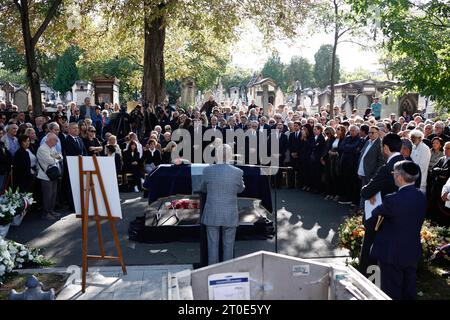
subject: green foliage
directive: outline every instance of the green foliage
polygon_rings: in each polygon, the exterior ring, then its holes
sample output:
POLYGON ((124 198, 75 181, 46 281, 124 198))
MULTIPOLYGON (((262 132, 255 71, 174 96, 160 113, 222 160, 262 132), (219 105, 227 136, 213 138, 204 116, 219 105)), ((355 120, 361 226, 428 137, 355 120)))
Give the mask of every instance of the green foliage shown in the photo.
POLYGON ((18 72, 25 68, 25 60, 23 55, 18 52, 15 48, 11 47, 8 43, 4 38, 0 37, 0 63, 3 67, 2 68, 8 71, 13 72, 18 72))
POLYGON ((252 72, 249 70, 241 69, 243 68, 230 67, 226 72, 226 73, 221 76, 223 87, 227 90, 231 88, 232 87, 239 87, 247 85, 250 80, 251 80, 252 76, 252 72))
POLYGON ((286 67, 286 73, 285 71, 286 79, 286 83, 288 84, 289 90, 292 90, 296 80, 300 81, 302 88, 314 87, 314 82, 313 67, 311 63, 307 59, 300 56, 292 56, 290 63, 286 67))
POLYGON ((281 89, 282 91, 286 92, 288 84, 286 80, 286 67, 281 61, 278 53, 274 53, 266 62, 263 67, 261 71, 264 78, 270 78, 274 80, 281 89))
POLYGON ((431 96, 445 109, 450 110, 450 7, 447 0, 432 0, 424 2, 402 0, 402 1, 375 0, 370 2, 370 8, 366 0, 347 0, 356 14, 365 17, 374 7, 377 8, 380 29, 385 38, 384 46, 390 56, 385 68, 403 83, 403 92, 414 91, 426 96, 431 96))
POLYGON ((80 52, 74 47, 69 47, 58 60, 56 68, 56 75, 55 80, 53 84, 54 89, 62 93, 70 91, 73 85, 79 78, 78 70, 76 64, 77 60, 78 62, 80 52))
POLYGON ((358 68, 352 71, 342 71, 341 76, 340 82, 349 82, 359 80, 369 79, 376 80, 381 80, 379 81, 387 80, 385 76, 376 76, 378 77, 373 76, 372 72, 363 68, 358 68))
POLYGON ((7 82, 11 82, 17 84, 21 86, 26 86, 27 84, 27 80, 25 70, 21 70, 18 72, 11 72, 11 71, 0 68, 0 80, 7 82))
MULTIPOLYGON (((330 85, 331 79, 332 55, 333 49, 333 45, 322 45, 319 49, 315 55, 314 76, 317 86, 321 88, 325 88, 326 86, 330 85)), ((340 58, 336 57, 336 67, 335 82, 338 83, 340 79, 340 66, 339 59, 340 58)))
POLYGON ((175 104, 177 99, 177 98, 181 96, 181 82, 177 80, 169 80, 171 81, 166 81, 165 86, 166 84, 166 93, 169 97, 169 103, 171 104, 175 104))

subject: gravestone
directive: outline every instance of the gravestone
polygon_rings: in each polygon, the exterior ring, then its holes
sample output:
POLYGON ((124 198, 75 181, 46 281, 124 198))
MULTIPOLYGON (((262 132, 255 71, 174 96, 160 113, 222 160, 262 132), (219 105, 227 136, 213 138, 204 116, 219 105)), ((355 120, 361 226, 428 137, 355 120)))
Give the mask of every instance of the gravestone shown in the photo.
POLYGON ((75 82, 75 83, 72 87, 72 100, 79 106, 84 104, 84 100, 87 96, 91 98, 91 103, 94 103, 95 99, 94 94, 94 88, 92 83, 88 81, 80 80, 75 82))
POLYGON ((276 91, 275 96, 274 106, 283 105, 285 100, 284 94, 280 88, 279 87, 276 91))
POLYGON ((14 104, 18 106, 19 111, 26 111, 28 106, 28 94, 25 90, 21 89, 18 90, 14 92, 14 104))
POLYGON ((202 94, 200 90, 198 90, 196 98, 196 102, 195 103, 196 107, 201 108, 201 107, 203 103, 203 98, 202 94))
POLYGON ((194 79, 189 77, 182 80, 181 89, 181 104, 184 105, 194 105, 196 101, 196 91, 197 91, 194 79))
POLYGON ((310 97, 305 95, 301 97, 301 106, 305 108, 309 111, 309 109, 310 109, 312 105, 312 101, 310 97))
POLYGON ((366 109, 370 107, 370 102, 369 97, 363 94, 360 94, 356 96, 355 101, 355 108, 357 109, 357 113, 364 116, 366 109))
MULTIPOLYGON (((342 104, 341 109, 345 111, 347 115, 350 115, 352 112, 352 107, 351 103, 348 99, 342 104)), ((363 115, 365 113, 361 114, 358 112, 359 115, 363 115)))

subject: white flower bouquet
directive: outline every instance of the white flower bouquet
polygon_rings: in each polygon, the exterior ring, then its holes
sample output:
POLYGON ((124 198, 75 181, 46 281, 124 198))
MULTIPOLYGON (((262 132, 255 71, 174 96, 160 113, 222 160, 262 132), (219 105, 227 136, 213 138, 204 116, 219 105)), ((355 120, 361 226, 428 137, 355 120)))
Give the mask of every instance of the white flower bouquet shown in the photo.
POLYGON ((13 241, 5 240, 0 236, 0 285, 5 278, 9 274, 15 269, 19 269, 28 266, 38 265, 42 266, 51 264, 50 262, 44 258, 44 256, 40 254, 40 250, 35 248, 30 248, 26 246, 13 241))
POLYGON ((21 221, 30 205, 31 206, 34 200, 31 193, 22 193, 17 191, 13 192, 13 191, 10 187, 1 198, 0 196, 0 225, 4 226, 12 223, 12 225, 20 225, 21 221))

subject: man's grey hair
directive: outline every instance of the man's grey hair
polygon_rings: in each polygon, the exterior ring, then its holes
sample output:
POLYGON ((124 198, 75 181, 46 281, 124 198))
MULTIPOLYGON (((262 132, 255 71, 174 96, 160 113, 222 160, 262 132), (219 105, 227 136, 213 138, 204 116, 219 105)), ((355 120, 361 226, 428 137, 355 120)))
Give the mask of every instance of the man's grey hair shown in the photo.
POLYGON ((46 137, 46 142, 47 144, 49 140, 53 138, 57 141, 58 139, 57 135, 51 132, 47 134, 46 137))
POLYGON ((402 139, 401 143, 402 141, 402 147, 406 147, 407 148, 412 152, 413 144, 411 140, 407 138, 402 138, 401 141, 402 139))
POLYGON ((419 177, 420 171, 420 169, 416 175, 412 175, 408 173, 403 170, 403 166, 406 162, 407 163, 411 161, 403 160, 405 161, 400 161, 395 164, 394 167, 394 172, 395 172, 401 176, 402 176, 406 183, 412 183, 415 182, 419 177))
POLYGON ((360 130, 360 128, 356 125, 350 125, 349 127, 349 131, 352 129, 357 129, 355 130, 359 132, 360 130))
POLYGON ((59 124, 56 122, 52 122, 48 124, 48 128, 50 131, 56 128, 60 129, 59 128, 59 124))
POLYGON ((445 125, 443 121, 438 121, 433 125, 436 127, 443 128, 441 129, 445 128, 445 125))

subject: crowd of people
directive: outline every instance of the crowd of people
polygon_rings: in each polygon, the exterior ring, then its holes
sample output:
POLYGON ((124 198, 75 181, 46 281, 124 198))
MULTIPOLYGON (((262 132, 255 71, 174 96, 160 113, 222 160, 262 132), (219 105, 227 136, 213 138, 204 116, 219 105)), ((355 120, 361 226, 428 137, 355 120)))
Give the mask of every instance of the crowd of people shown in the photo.
MULTIPOLYGON (((65 156, 80 155, 110 156, 115 158, 117 172, 128 174, 127 185, 131 191, 140 192, 146 174, 162 163, 172 163, 180 159, 172 159, 172 153, 180 142, 172 140, 172 133, 179 128, 185 129, 192 134, 210 129, 224 137, 224 142, 233 145, 236 141, 226 141, 226 131, 242 130, 248 134, 245 149, 245 155, 237 155, 242 163, 249 163, 252 152, 258 154, 262 139, 267 142, 269 153, 276 156, 280 167, 292 167, 284 175, 281 169, 272 183, 282 188, 284 176, 287 188, 298 188, 304 191, 323 194, 325 200, 334 201, 350 206, 356 212, 363 210, 362 187, 368 183, 387 160, 383 154, 382 140, 389 132, 398 135, 402 141, 400 150, 395 150, 405 159, 414 161, 421 169, 420 188, 427 196, 429 206, 427 210, 429 217, 443 224, 449 225, 449 210, 440 192, 450 176, 450 165, 447 161, 450 155, 450 123, 428 120, 420 114, 398 116, 394 114, 385 119, 380 119, 379 110, 368 109, 363 115, 358 115, 355 109, 349 116, 337 106, 332 111, 327 107, 322 107, 317 114, 309 114, 301 107, 295 108, 291 105, 269 106, 266 112, 253 101, 248 105, 230 106, 219 105, 212 96, 201 108, 171 106, 166 102, 159 106, 149 106, 145 108, 139 104, 130 112, 116 104, 103 102, 95 107, 87 97, 81 107, 73 102, 65 106, 60 104, 52 114, 34 118, 31 112, 19 112, 11 105, 9 111, 5 103, 0 103, 0 185, 3 191, 8 184, 24 192, 35 192, 42 206, 43 196, 39 189, 45 186, 45 172, 50 163, 50 156, 61 168, 63 173, 55 192, 62 195, 56 200, 60 206, 66 204, 72 207, 65 156), (270 150, 270 139, 278 139, 278 150, 270 150), (248 141, 253 138, 258 140, 257 149, 250 148, 248 141), (38 151, 48 146, 45 159, 38 151)), ((194 153, 199 147, 202 151, 214 142, 214 135, 210 141, 202 141, 199 146, 192 141, 192 158, 186 160, 194 162, 194 153)), ((58 215, 53 209, 48 209, 45 216, 51 218, 58 215)), ((257 156, 257 164, 262 164, 257 156)))

